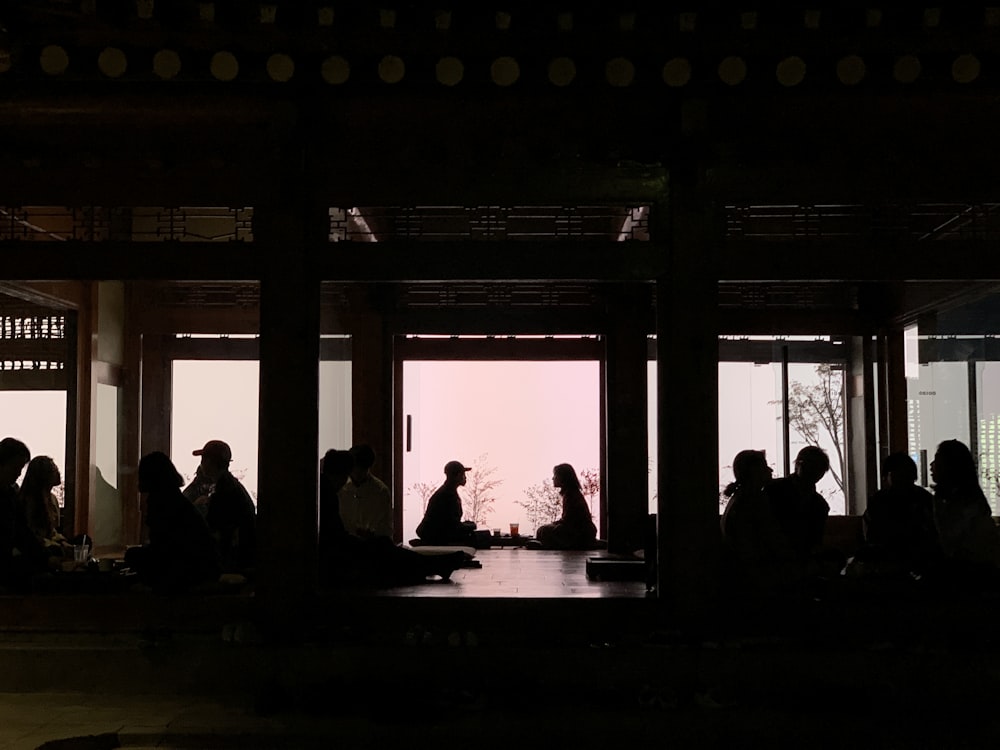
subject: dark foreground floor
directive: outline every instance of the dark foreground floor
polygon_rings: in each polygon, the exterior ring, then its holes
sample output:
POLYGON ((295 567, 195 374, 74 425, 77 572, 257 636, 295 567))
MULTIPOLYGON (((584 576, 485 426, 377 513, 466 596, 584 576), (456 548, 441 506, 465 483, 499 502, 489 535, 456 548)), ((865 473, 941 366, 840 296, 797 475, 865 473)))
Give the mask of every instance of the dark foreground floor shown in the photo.
POLYGON ((643 584, 623 588, 588 582, 582 574, 583 557, 504 551, 481 569, 463 570, 452 584, 431 584, 432 596, 410 589, 320 596, 296 624, 296 637, 274 640, 256 623, 253 597, 178 598, 172 601, 153 596, 4 598, 0 611, 0 748, 162 747, 171 748, 597 747, 629 750, 633 747, 980 748, 1000 743, 1000 600, 991 595, 935 599, 838 586, 775 611, 755 602, 723 608, 700 632, 681 632, 657 602, 643 598, 643 584), (573 592, 567 596, 540 595, 559 587, 573 592), (507 590, 502 596, 477 595, 475 591, 507 590))

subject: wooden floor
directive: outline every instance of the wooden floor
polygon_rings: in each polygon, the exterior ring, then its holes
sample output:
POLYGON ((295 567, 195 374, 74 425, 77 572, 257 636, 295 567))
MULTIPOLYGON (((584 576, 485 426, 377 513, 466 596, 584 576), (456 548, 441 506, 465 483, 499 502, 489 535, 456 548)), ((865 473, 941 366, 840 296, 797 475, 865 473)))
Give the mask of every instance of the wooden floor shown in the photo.
POLYGON ((646 594, 646 583, 637 581, 590 581, 586 574, 586 562, 589 557, 601 556, 606 553, 591 551, 550 551, 508 548, 479 550, 474 558, 482 563, 482 568, 465 568, 455 571, 450 581, 430 582, 422 585, 398 587, 380 590, 377 595, 403 597, 494 598, 643 598, 646 594))

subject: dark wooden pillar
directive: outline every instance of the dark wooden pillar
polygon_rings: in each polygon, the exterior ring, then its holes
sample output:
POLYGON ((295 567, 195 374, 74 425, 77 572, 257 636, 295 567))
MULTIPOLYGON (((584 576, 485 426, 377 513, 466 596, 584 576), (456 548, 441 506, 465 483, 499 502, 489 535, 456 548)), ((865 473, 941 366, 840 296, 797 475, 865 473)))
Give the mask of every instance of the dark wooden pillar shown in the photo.
POLYGON ((325 228, 323 212, 310 213, 300 205, 256 208, 254 218, 254 246, 266 259, 260 294, 259 465, 258 526, 259 552, 257 592, 271 627, 284 631, 295 627, 305 601, 315 588, 318 523, 318 407, 320 282, 314 268, 313 249, 325 228))
POLYGON ((609 325, 606 338, 606 361, 603 369, 606 411, 605 491, 607 499, 607 538, 609 552, 627 554, 643 547, 648 505, 647 356, 647 317, 650 300, 647 286, 635 284, 616 287, 609 290, 609 325))
POLYGON ((882 441, 884 458, 890 453, 908 451, 908 427, 907 386, 905 374, 905 360, 904 333, 902 329, 892 329, 881 336, 880 357, 880 366, 883 377, 882 395, 884 408, 882 412, 884 416, 882 441))
POLYGON ((136 322, 138 317, 137 312, 142 300, 136 298, 134 284, 126 283, 125 290, 124 362, 122 369, 123 417, 123 434, 122 465, 119 472, 120 480, 120 494, 123 504, 123 540, 126 545, 138 544, 141 539, 141 519, 138 487, 137 468, 141 455, 141 425, 142 391, 141 377, 142 369, 142 338, 136 322))
MULTIPOLYGON (((686 190, 671 190, 669 275, 657 280, 658 490, 658 592, 680 624, 697 628, 710 614, 717 595, 721 546, 719 522, 718 431, 718 278, 713 261, 721 231, 714 211, 686 190)), ((660 205, 651 215, 655 230, 662 233, 666 228, 660 205)))
MULTIPOLYGON (((370 294, 368 299, 360 301, 361 308, 352 318, 352 420, 353 444, 369 444, 376 452, 376 462, 372 472, 391 488, 395 487, 394 478, 392 428, 392 361, 391 342, 386 330, 385 320, 370 294)), ((401 541, 401 498, 393 491, 394 520, 393 524, 396 541, 401 541)))

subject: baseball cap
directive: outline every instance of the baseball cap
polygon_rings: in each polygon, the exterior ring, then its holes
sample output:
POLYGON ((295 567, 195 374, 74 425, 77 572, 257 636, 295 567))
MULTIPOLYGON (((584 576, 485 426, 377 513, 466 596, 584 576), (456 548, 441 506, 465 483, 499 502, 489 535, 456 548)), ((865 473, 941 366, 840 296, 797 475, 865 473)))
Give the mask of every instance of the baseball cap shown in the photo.
POLYGON ((232 453, 229 445, 221 440, 209 440, 203 448, 192 451, 192 455, 197 456, 207 456, 218 461, 227 463, 232 460, 232 453))
POLYGON ((471 471, 471 467, 466 467, 461 461, 449 461, 444 467, 444 471, 445 475, 449 476, 463 472, 471 471))

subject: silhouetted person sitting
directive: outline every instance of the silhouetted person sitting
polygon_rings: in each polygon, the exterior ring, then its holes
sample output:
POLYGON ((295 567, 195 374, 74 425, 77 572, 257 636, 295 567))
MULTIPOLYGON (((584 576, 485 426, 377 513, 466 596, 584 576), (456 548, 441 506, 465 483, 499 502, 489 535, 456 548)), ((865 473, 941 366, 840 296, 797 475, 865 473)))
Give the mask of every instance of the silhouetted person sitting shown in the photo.
POLYGON ((389 488, 370 472, 376 458, 374 450, 369 445, 355 445, 349 450, 355 462, 348 483, 340 493, 340 515, 348 532, 360 537, 377 536, 392 538, 392 500, 389 488))
POLYGON ((221 440, 209 440, 202 449, 193 451, 193 455, 202 457, 194 480, 209 484, 210 490, 206 498, 196 498, 195 504, 207 506, 204 518, 217 541, 222 571, 244 573, 255 567, 256 555, 256 510, 250 495, 243 485, 229 470, 232 457, 230 446, 221 440))
POLYGON ((723 494, 729 499, 721 520, 726 579, 735 584, 739 594, 780 593, 782 589, 820 571, 813 567, 796 552, 779 526, 765 488, 773 474, 763 451, 745 450, 738 453, 733 460, 734 481, 726 487, 723 494))
POLYGON ((475 522, 462 522, 463 509, 457 487, 466 485, 466 472, 472 470, 459 461, 450 461, 444 466, 445 482, 430 497, 422 520, 416 530, 417 536, 427 545, 454 545, 475 546, 475 522))
POLYGON ((795 459, 794 472, 791 476, 770 481, 765 488, 778 525, 796 555, 801 559, 806 559, 821 550, 826 519, 829 513, 829 504, 816 490, 816 483, 829 471, 829 459, 825 451, 816 446, 806 446, 800 450, 795 459))
POLYGON ((900 452, 889 455, 883 463, 883 487, 871 497, 863 517, 865 545, 854 558, 878 574, 897 575, 920 574, 938 563, 940 556, 940 545, 934 519, 934 498, 927 490, 916 485, 917 466, 908 454, 900 452))
POLYGON ((19 489, 16 483, 30 457, 30 451, 24 443, 14 438, 8 437, 0 441, 0 586, 27 587, 33 575, 47 570, 47 557, 43 546, 29 528, 23 507, 18 498, 19 489))
POLYGON ((939 444, 930 468, 934 486, 934 517, 944 557, 944 571, 952 577, 964 578, 970 583, 994 582, 1000 565, 1000 538, 992 518, 991 509, 978 481, 978 474, 973 457, 967 446, 957 440, 948 440, 939 444))
POLYGON ((137 573, 143 583, 161 592, 176 592, 219 579, 220 570, 216 543, 203 517, 180 491, 183 479, 168 457, 160 451, 143 456, 138 465, 138 489, 145 497, 145 517, 149 532, 149 544, 128 549, 125 556, 125 563, 137 573))
POLYGON ((62 533, 61 528, 60 508, 52 490, 62 482, 60 471, 52 458, 47 456, 37 456, 28 463, 20 490, 19 497, 29 528, 45 549, 47 556, 61 558, 72 554, 72 545, 62 533))
POLYGON ((562 501, 562 510, 560 518, 553 523, 540 526, 535 533, 536 538, 544 549, 592 549, 596 540, 597 533, 588 504, 582 494, 580 482, 573 467, 564 463, 553 467, 552 485, 559 490, 562 501))
POLYGON ((463 552, 441 555, 422 555, 395 545, 387 536, 358 537, 347 532, 340 515, 339 497, 354 467, 354 460, 351 452, 340 450, 329 450, 321 460, 320 487, 320 576, 327 580, 375 585, 405 585, 425 582, 429 576, 437 576, 447 580, 454 570, 462 566, 466 558, 463 552))

